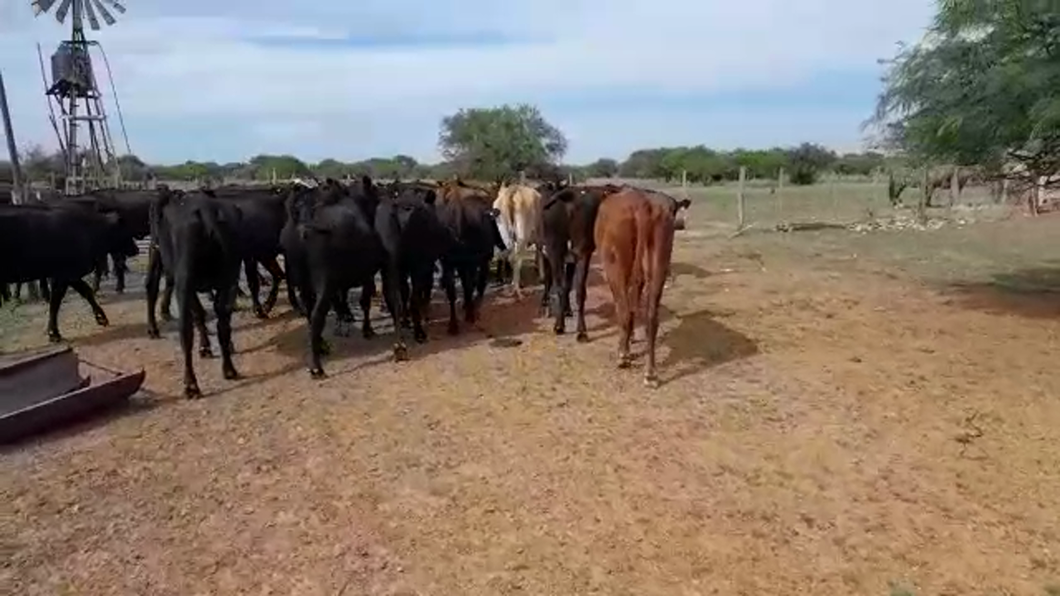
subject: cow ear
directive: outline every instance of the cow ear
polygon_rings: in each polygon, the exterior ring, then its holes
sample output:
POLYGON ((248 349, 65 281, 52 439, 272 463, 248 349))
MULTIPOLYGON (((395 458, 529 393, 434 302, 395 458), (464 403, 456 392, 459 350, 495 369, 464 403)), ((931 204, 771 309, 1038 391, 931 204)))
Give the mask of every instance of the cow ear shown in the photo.
POLYGON ((683 199, 685 200, 681 200, 678 204, 679 208, 683 208, 686 209, 690 207, 691 203, 692 202, 688 199, 683 199))
POLYGON ((424 200, 425 204, 434 205, 437 199, 437 193, 433 190, 428 190, 425 195, 424 200))

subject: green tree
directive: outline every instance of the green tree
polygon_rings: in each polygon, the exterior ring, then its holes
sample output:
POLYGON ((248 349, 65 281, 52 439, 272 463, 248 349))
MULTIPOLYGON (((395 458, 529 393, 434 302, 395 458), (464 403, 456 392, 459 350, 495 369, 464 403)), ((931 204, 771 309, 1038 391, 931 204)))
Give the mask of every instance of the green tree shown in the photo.
POLYGON ((608 178, 613 177, 619 172, 619 165, 616 160, 609 158, 600 158, 594 162, 585 166, 584 171, 585 176, 589 177, 608 178))
POLYGON ((248 163, 253 169, 254 179, 263 180, 270 179, 274 172, 277 179, 287 179, 297 177, 305 177, 312 176, 312 172, 306 164, 294 156, 288 155, 260 155, 253 157, 248 163))
POLYGON ((933 24, 920 44, 901 48, 896 57, 889 61, 884 91, 879 98, 875 113, 869 123, 881 129, 884 145, 902 149, 917 163, 985 164, 998 171, 1004 162, 1020 162, 1031 174, 1040 175, 1060 171, 1060 33, 1060 16, 1053 3, 1010 0, 948 0, 941 2, 933 24))
POLYGON ((567 141, 562 132, 546 121, 537 107, 521 104, 516 106, 506 105, 495 108, 483 108, 461 109, 455 114, 443 118, 439 138, 439 146, 445 158, 454 163, 461 175, 490 180, 516 177, 519 172, 556 164, 566 152, 567 141))
POLYGON ((820 172, 831 167, 836 160, 835 153, 818 145, 810 143, 804 143, 789 152, 788 159, 790 166, 790 181, 797 185, 809 185, 815 183, 820 172))

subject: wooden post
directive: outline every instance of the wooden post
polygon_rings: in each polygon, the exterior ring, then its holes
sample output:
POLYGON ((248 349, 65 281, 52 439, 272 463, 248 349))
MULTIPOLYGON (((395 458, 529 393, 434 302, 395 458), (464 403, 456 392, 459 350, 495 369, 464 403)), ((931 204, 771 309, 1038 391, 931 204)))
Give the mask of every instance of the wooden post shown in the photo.
POLYGON ((683 169, 682 172, 681 176, 682 180, 682 189, 686 197, 687 195, 687 171, 683 169))
POLYGON ((950 186, 949 207, 951 207, 959 201, 960 195, 960 188, 959 177, 960 167, 955 165, 951 175, 950 186))
POLYGON ((738 230, 743 230, 745 226, 745 195, 744 195, 746 175, 746 166, 740 166, 738 183, 737 204, 738 226, 738 230))
POLYGON ((916 209, 916 214, 917 220, 921 225, 926 224, 927 219, 926 208, 929 201, 930 194, 929 181, 929 168, 925 165, 922 169, 921 182, 921 190, 916 209))
POLYGON ((777 213, 776 215, 778 222, 783 222, 783 212, 784 210, 783 199, 785 170, 782 166, 778 172, 778 179, 776 197, 776 209, 777 213))
POLYGON ((837 219, 839 218, 838 199, 838 195, 836 190, 837 174, 833 172, 829 178, 829 192, 831 197, 833 208, 833 216, 837 219))
POLYGON ((13 128, 2 73, 0 73, 0 117, 2 117, 4 130, 6 138, 14 185, 11 199, 14 204, 23 204, 25 196, 26 189, 23 185, 23 181, 13 128))

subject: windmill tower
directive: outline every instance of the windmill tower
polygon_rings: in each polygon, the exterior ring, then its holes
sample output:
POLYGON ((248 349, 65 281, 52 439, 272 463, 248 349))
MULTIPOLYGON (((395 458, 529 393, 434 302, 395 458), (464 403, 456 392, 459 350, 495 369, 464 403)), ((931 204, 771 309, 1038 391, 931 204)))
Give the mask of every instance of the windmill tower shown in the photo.
MULTIPOLYGON (((120 13, 125 13, 125 7, 116 0, 32 0, 31 5, 36 16, 48 11, 54 6, 54 18, 63 25, 69 15, 71 24, 71 38, 62 42, 51 58, 51 82, 46 91, 50 110, 53 99, 58 105, 61 122, 55 126, 64 155, 66 176, 65 194, 79 194, 91 188, 114 187, 120 183, 120 172, 112 138, 109 131, 103 97, 98 86, 89 51, 90 45, 101 49, 98 42, 86 40, 83 24, 86 20, 93 31, 101 30, 100 17, 108 26, 116 24, 116 19, 107 6, 120 13)), ((106 73, 110 79, 109 65, 106 73)))

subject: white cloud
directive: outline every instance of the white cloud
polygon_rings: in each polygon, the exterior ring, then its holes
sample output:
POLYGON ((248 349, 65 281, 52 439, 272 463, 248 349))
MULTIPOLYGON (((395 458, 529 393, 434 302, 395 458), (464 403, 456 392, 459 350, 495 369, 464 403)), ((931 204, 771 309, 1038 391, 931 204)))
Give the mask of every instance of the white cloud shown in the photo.
MULTIPOLYGON (((141 139, 135 134, 161 120, 208 119, 227 129, 217 135, 245 134, 245 155, 262 146, 301 154, 316 153, 315 146, 346 147, 345 156, 363 156, 406 145, 405 153, 431 158, 438 119, 456 108, 510 101, 548 102, 548 98, 591 90, 626 89, 686 94, 707 94, 752 88, 777 89, 829 70, 873 69, 876 58, 892 54, 896 40, 916 40, 932 9, 930 0, 748 0, 738 3, 684 0, 516 0, 500 3, 472 0, 414 2, 410 0, 303 3, 275 0, 131 2, 117 26, 90 35, 102 42, 110 60, 134 146, 151 146, 149 158, 180 159, 158 139, 141 139), (461 47, 397 46, 386 48, 318 43, 262 44, 260 38, 341 39, 348 36, 435 36, 443 34, 488 34, 522 39, 518 44, 461 47), (412 122, 428 130, 411 130, 412 122)), ((28 0, 0 0, 0 60, 22 140, 48 137, 35 44, 41 42, 46 58, 65 31, 47 14, 34 20, 28 0)), ((608 110, 611 125, 572 126, 606 136, 594 141, 572 134, 572 158, 588 155, 587 146, 626 145, 620 124, 629 114, 608 110)), ((217 145, 236 150, 232 139, 172 139, 174 146, 217 145)), ((657 131, 658 142, 683 138, 684 130, 657 131)), ((856 140, 856 126, 845 133, 856 140)), ((665 121, 664 113, 648 120, 665 121)), ((847 126, 843 116, 834 125, 847 126)))

